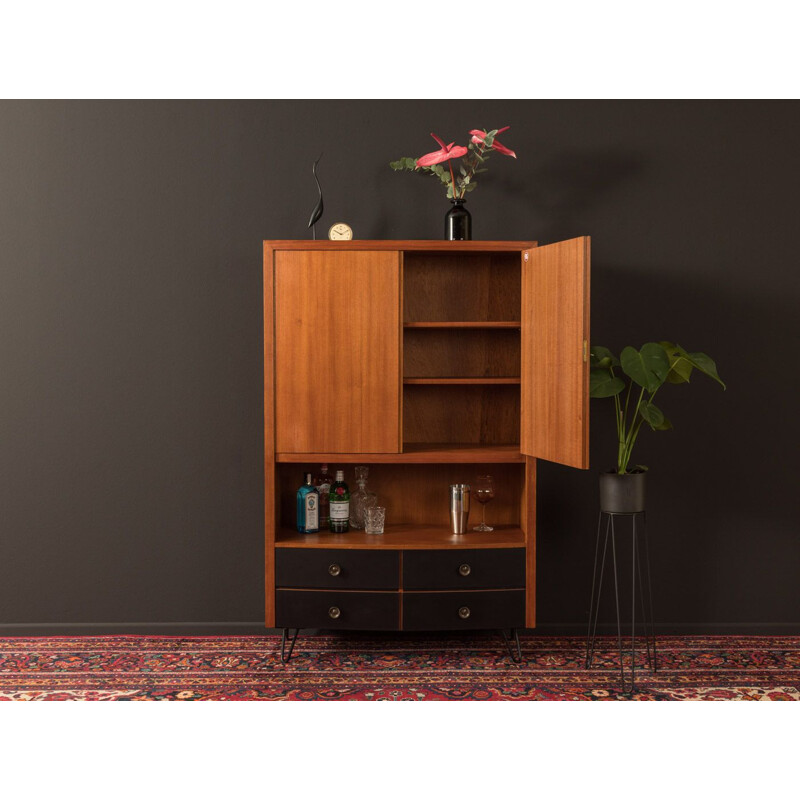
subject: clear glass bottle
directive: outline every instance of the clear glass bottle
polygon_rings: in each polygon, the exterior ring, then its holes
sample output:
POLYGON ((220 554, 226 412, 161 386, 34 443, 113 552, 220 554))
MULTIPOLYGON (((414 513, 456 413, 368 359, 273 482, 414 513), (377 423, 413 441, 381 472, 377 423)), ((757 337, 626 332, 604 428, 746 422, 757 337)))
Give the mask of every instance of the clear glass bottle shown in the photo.
POLYGON ((367 507, 376 505, 377 501, 377 497, 375 493, 367 491, 366 485, 369 471, 369 467, 364 466, 355 467, 355 476, 358 487, 351 495, 350 506, 350 526, 355 529, 363 530, 366 526, 366 520, 365 513, 367 507))
POLYGON ((331 486, 329 501, 329 526, 331 531, 337 533, 347 532, 349 528, 350 504, 350 493, 349 488, 344 481, 344 474, 343 470, 336 470, 336 479, 331 486))
POLYGON ((315 533, 319 532, 319 494, 316 488, 312 484, 312 473, 304 473, 304 484, 297 490, 297 531, 303 533, 315 533))
POLYGON ((314 477, 313 484, 317 489, 319 493, 319 510, 320 528, 329 528, 329 493, 333 478, 328 471, 328 464, 322 464, 320 470, 314 477))

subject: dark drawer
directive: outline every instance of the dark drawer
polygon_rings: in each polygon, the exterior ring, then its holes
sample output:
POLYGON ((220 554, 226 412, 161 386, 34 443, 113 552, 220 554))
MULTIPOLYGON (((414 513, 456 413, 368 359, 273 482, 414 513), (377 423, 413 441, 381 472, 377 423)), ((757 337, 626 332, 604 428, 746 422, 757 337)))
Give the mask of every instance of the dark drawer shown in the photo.
POLYGON ((298 548, 276 548, 276 586, 281 587, 332 589, 399 589, 399 556, 397 551, 377 550, 357 550, 298 548))
POLYGON ((276 626, 284 628, 315 628, 365 630, 399 630, 400 597, 399 593, 311 591, 291 590, 276 590, 276 626))
POLYGON ((449 592, 429 593, 409 593, 403 595, 403 630, 444 630, 525 627, 525 590, 504 591, 449 592))
POLYGON ((420 550, 404 552, 403 561, 403 588, 409 590, 506 588, 525 588, 525 548, 507 548, 502 549, 420 550))

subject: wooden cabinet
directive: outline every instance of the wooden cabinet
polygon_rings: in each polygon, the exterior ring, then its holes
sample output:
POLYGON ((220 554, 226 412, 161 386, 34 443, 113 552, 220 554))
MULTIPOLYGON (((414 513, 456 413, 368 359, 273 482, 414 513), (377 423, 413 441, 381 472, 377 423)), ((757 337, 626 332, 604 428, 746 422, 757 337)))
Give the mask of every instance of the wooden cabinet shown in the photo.
MULTIPOLYGON (((354 241, 347 242, 269 241, 264 246, 265 570, 267 627, 419 630, 535 626, 536 548, 536 460, 540 458, 580 468, 588 468, 589 238, 583 237, 540 247, 534 242, 354 241), (370 536, 361 531, 304 535, 295 531, 295 494, 305 471, 317 471, 322 462, 343 470, 352 489, 355 465, 370 466, 369 485, 388 509, 384 536, 370 536), (486 507, 491 533, 450 534, 448 486, 489 472, 494 476, 497 497, 486 507)), ((475 503, 469 527, 479 519, 475 503)))

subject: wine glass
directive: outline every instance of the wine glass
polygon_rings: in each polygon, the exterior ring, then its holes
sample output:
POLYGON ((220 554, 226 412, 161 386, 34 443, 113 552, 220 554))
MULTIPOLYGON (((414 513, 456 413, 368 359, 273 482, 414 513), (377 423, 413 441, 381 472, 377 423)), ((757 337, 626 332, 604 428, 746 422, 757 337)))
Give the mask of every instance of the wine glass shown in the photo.
POLYGON ((487 526, 485 522, 485 508, 487 503, 494 498, 495 494, 493 479, 491 475, 480 475, 475 483, 472 484, 472 490, 476 499, 482 506, 482 523, 472 529, 476 531, 493 531, 493 527, 487 526))

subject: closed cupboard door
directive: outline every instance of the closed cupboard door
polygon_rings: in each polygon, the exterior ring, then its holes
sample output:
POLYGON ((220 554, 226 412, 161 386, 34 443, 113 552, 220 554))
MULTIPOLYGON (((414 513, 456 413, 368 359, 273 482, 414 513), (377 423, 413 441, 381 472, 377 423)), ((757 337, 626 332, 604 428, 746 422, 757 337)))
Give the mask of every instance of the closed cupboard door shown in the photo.
POLYGON ((399 252, 357 251, 289 251, 275 252, 275 448, 278 453, 395 453, 401 450, 400 287, 400 256, 399 252))
POLYGON ((520 450, 527 455, 579 468, 588 468, 589 402, 589 321, 590 237, 581 237, 523 251, 522 260, 521 373, 521 413, 520 450))

